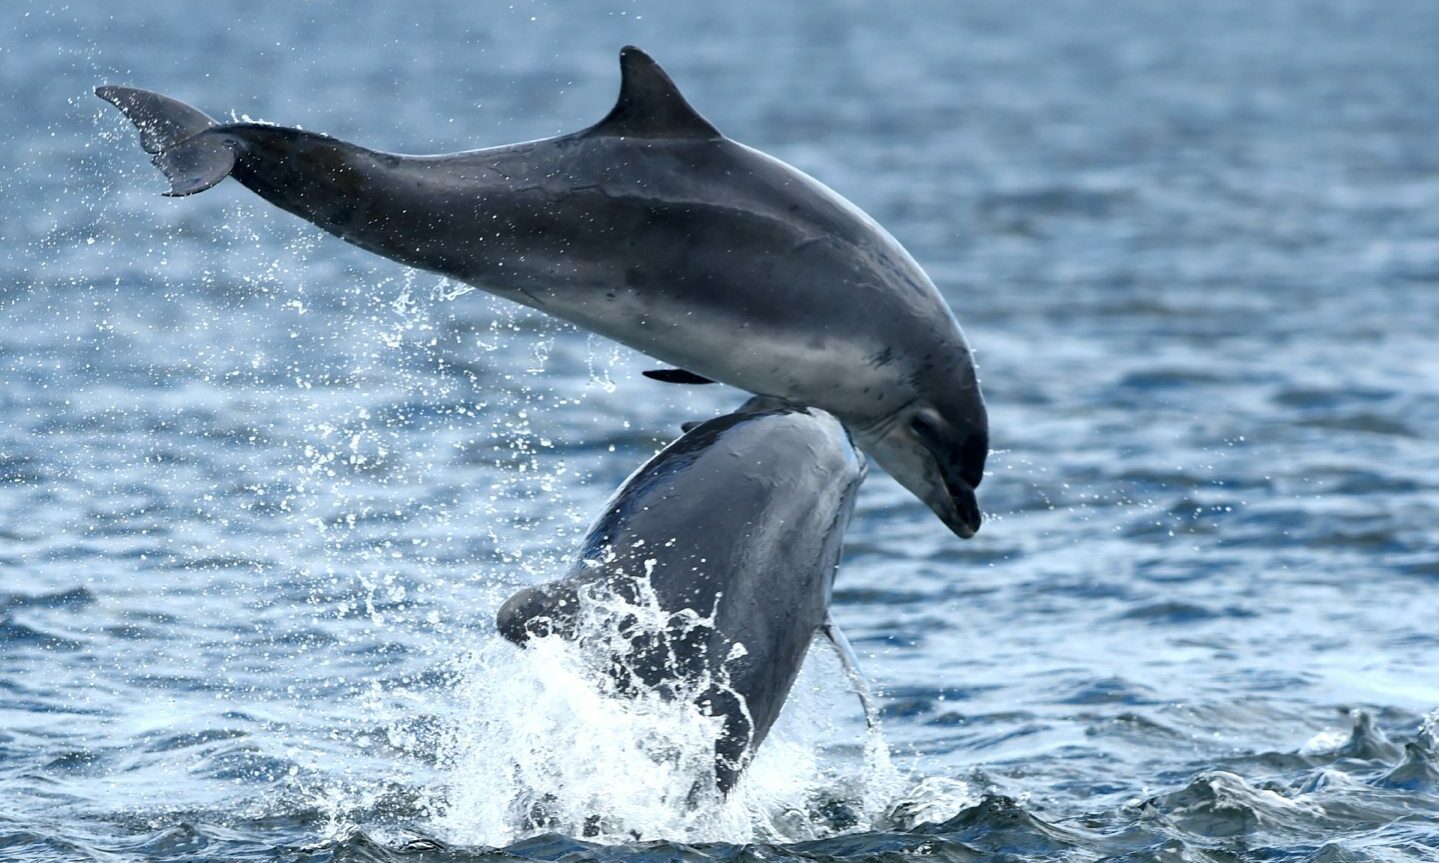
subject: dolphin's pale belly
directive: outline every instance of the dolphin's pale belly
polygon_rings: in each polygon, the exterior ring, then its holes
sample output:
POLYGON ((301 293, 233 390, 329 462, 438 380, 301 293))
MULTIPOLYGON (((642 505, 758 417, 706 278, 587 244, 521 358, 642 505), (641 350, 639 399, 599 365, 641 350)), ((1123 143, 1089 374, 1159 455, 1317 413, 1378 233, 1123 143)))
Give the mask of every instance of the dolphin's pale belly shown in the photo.
POLYGON ((884 346, 861 333, 847 332, 836 325, 824 337, 780 321, 698 308, 684 296, 605 286, 566 286, 542 294, 546 311, 673 365, 760 394, 781 396, 842 413, 853 414, 867 409, 866 399, 851 396, 873 392, 898 404, 893 375, 870 365, 866 358, 883 353, 884 346), (837 368, 859 373, 837 377, 837 368))

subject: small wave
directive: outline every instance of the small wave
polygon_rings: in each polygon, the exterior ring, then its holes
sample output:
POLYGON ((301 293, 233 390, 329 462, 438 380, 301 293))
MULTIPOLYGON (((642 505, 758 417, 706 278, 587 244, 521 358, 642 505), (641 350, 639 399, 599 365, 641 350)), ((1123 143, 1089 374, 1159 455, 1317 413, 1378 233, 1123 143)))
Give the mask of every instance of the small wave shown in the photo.
POLYGON ((997 794, 986 794, 979 802, 942 823, 918 825, 913 832, 940 837, 991 853, 1051 856, 1094 842, 1089 832, 1059 826, 1045 821, 1028 812, 1015 798, 997 794))
POLYGON ((1403 760, 1377 780, 1377 784, 1385 787, 1405 790, 1434 792, 1439 789, 1439 769, 1435 762, 1435 753, 1420 743, 1416 741, 1405 744, 1403 760))
POLYGON ((151 752, 164 752, 201 746, 212 743, 231 740, 247 736, 248 732, 238 729, 220 729, 216 728, 193 732, 162 735, 150 742, 146 749, 151 752))
POLYGON ((1401 748, 1389 740, 1368 712, 1360 710, 1353 713, 1353 725, 1347 735, 1336 731, 1320 732, 1301 749, 1301 753, 1331 759, 1345 758, 1363 760, 1391 762, 1400 757, 1401 748))
POLYGON ((31 627, 6 617, 0 617, 0 645, 24 646, 37 647, 44 650, 73 652, 82 649, 83 643, 77 640, 68 638, 31 627))
POLYGON ((42 594, 0 594, 0 615, 21 608, 73 609, 87 607, 97 601, 96 595, 86 587, 76 587, 65 590, 42 594))
POLYGON ((1156 625, 1176 625, 1208 621, 1223 618, 1251 618, 1257 616, 1255 612, 1235 607, 1216 609, 1192 603, 1177 601, 1166 601, 1135 608, 1120 615, 1119 619, 1141 620, 1156 625))
POLYGON ((1280 790, 1266 787, 1255 787, 1239 775, 1223 771, 1204 772, 1183 789, 1150 799, 1143 805, 1182 827, 1185 831, 1198 836, 1223 837, 1241 836, 1265 829, 1286 828, 1302 831, 1310 821, 1323 816, 1323 809, 1316 804, 1294 800, 1283 795, 1280 790))
POLYGON ((95 770, 105 762, 102 754, 89 750, 70 750, 57 753, 45 766, 47 770, 70 773, 89 772, 95 770))
POLYGON ((1154 695, 1148 688, 1117 677, 1110 677, 1087 682, 1079 688, 1060 698, 1059 703, 1078 705, 1120 704, 1131 705, 1144 705, 1154 703, 1154 695))
POLYGON ((1294 424, 1298 426, 1332 431, 1355 432, 1410 438, 1415 438, 1420 436, 1410 425, 1400 420, 1373 413, 1362 412, 1357 413, 1297 420, 1294 424))

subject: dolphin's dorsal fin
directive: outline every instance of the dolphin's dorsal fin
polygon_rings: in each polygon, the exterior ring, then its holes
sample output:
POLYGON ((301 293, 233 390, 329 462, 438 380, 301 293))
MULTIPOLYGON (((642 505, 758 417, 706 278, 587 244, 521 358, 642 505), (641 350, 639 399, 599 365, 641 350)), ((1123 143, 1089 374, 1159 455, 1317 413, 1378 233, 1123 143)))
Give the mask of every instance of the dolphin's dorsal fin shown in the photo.
POLYGON ((723 137, 718 130, 690 106, 666 72, 647 53, 628 45, 620 51, 622 79, 620 94, 614 107, 605 118, 585 132, 585 136, 620 136, 629 137, 714 139, 723 137))

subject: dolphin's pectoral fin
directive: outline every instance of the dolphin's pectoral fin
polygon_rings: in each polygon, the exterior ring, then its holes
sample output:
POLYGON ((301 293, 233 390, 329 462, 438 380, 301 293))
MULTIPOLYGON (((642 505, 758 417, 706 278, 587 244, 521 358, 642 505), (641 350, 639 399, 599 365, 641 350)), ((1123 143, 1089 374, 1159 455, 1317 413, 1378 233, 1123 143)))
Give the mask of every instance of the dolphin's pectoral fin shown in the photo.
POLYGON ((858 666, 858 659, 849 641, 831 618, 827 616, 821 630, 838 655, 851 686, 860 700, 868 727, 872 729, 878 725, 878 712, 870 689, 858 666))
POLYGON ((647 53, 628 45, 620 53, 622 77, 621 90, 615 106, 604 119, 581 134, 588 136, 618 136, 648 138, 720 139, 724 136, 688 103, 665 71, 647 53))
POLYGON ((717 383, 712 380, 682 369, 659 369, 655 370, 648 370, 641 372, 645 377, 662 382, 678 384, 704 385, 717 383))

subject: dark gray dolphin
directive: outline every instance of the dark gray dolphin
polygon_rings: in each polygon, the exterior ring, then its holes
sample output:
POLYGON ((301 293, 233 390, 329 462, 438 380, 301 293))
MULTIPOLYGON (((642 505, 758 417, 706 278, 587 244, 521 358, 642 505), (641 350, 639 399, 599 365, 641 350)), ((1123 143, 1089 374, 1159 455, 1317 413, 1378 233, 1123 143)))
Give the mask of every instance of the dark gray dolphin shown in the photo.
POLYGON ((611 654, 606 666, 623 694, 642 688, 670 697, 690 697, 711 715, 723 716, 723 730, 715 745, 715 781, 722 793, 731 788, 776 719, 817 631, 830 635, 863 699, 865 693, 846 642, 827 618, 843 537, 866 467, 839 421, 823 411, 756 397, 738 411, 697 425, 646 463, 622 485, 588 533, 579 555, 564 579, 520 591, 502 606, 497 621, 500 633, 519 645, 536 636, 555 634, 611 654), (630 619, 608 622, 622 634, 583 625, 585 603, 621 599, 621 608, 646 608, 630 619), (653 620, 649 628, 638 623, 647 612, 653 620))
POLYGON ((853 204, 795 168, 725 137, 688 104, 663 69, 637 48, 625 48, 619 99, 607 117, 584 131, 556 138, 450 155, 413 157, 387 154, 297 129, 250 123, 219 124, 194 108, 147 91, 109 86, 96 90, 140 128, 142 145, 170 180, 172 197, 200 192, 230 175, 272 203, 374 253, 460 280, 595 331, 678 367, 655 377, 688 382, 720 381, 749 391, 822 408, 843 420, 863 449, 962 537, 972 536, 981 521, 974 489, 981 481, 988 448, 988 421, 969 347, 953 315, 926 274, 894 238, 853 204))

